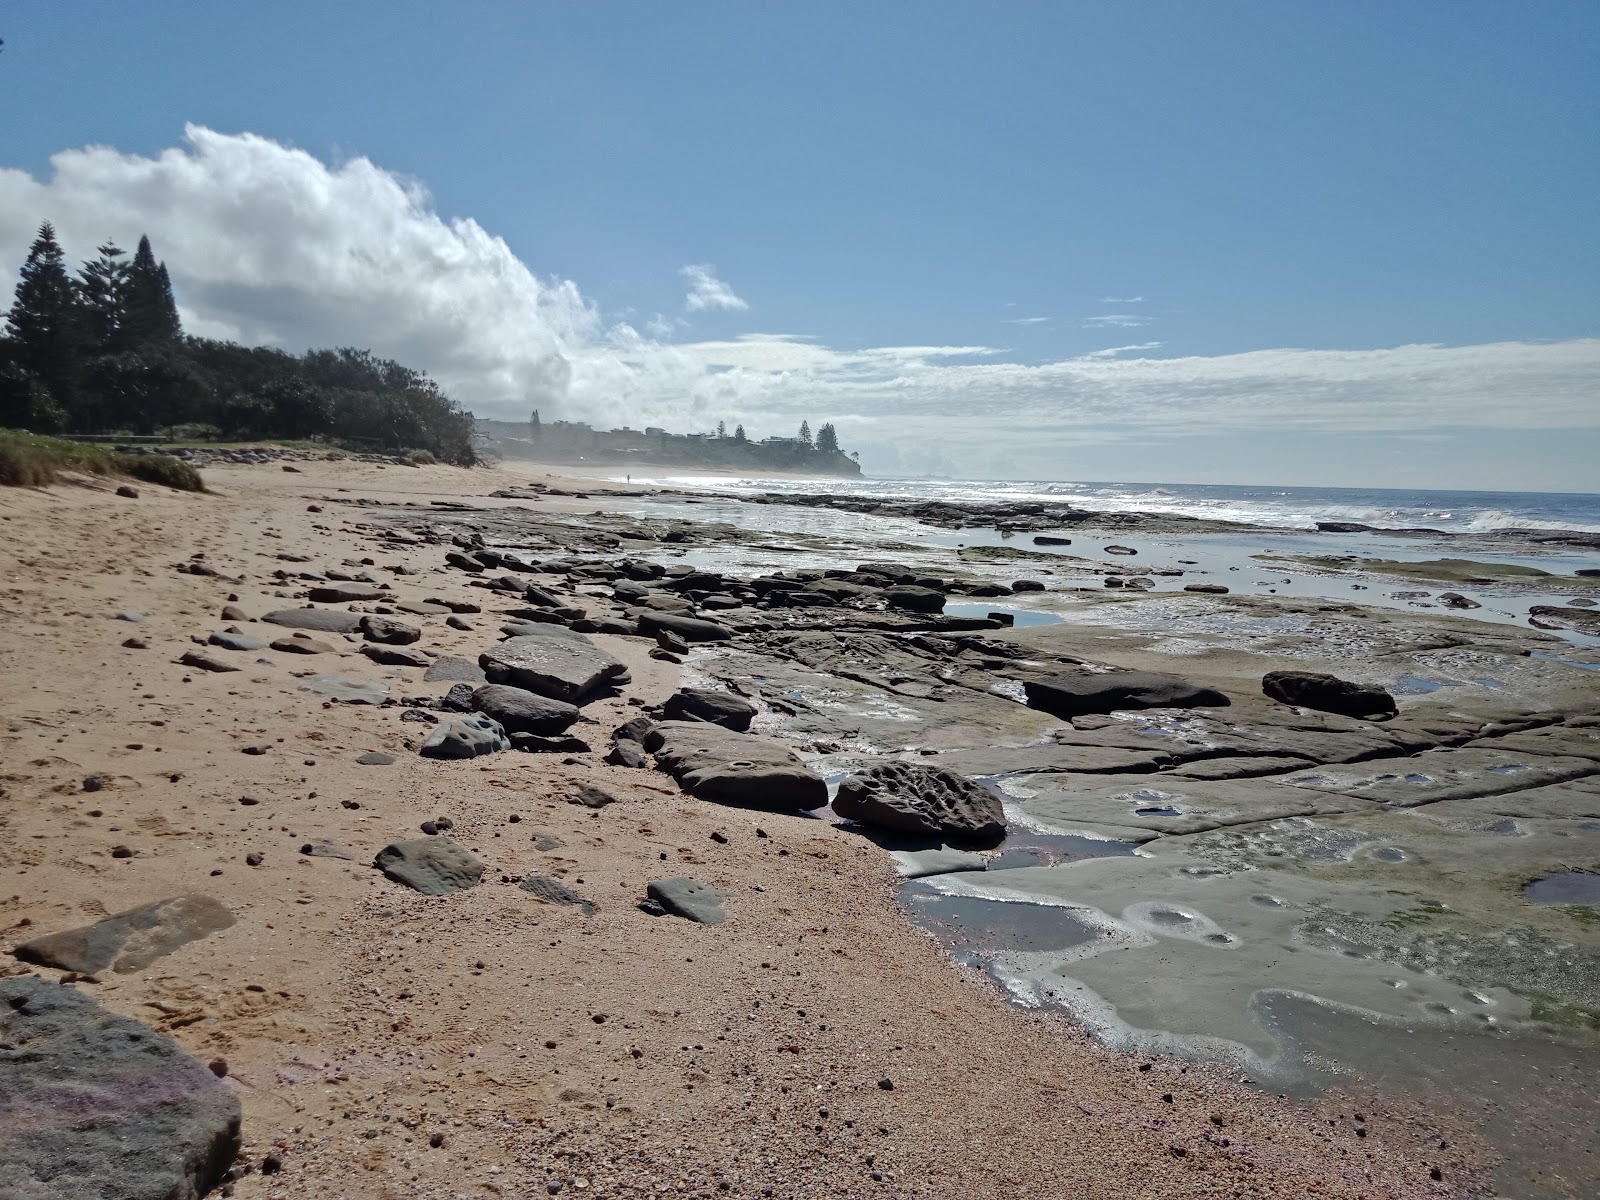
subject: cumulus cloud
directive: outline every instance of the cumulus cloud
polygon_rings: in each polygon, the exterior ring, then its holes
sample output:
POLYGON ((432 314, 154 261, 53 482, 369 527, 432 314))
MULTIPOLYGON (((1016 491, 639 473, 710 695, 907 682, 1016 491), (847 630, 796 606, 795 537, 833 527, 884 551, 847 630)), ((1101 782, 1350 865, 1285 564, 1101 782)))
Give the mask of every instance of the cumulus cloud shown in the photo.
MULTIPOLYGON (((740 421, 756 437, 830 419, 872 469, 877 446, 886 460, 912 446, 941 446, 955 472, 1068 446, 1259 430, 1394 434, 1441 429, 1519 430, 1600 429, 1593 382, 1600 377, 1600 339, 1352 350, 1273 349, 1211 357, 1150 358, 1161 345, 1147 341, 1046 363, 1020 363, 985 345, 915 345, 841 349, 793 332, 754 333, 719 341, 681 342, 682 322, 657 314, 641 329, 607 316, 574 282, 537 274, 475 220, 440 216, 424 188, 361 157, 333 165, 269 139, 189 127, 184 145, 147 158, 97 146, 57 154, 49 179, 0 168, 0 271, 12 280, 39 221, 54 220, 70 255, 85 258, 108 236, 129 247, 146 231, 171 271, 187 329, 299 351, 310 346, 357 345, 424 369, 479 415, 523 419, 531 406, 552 417, 692 429, 740 421)), ((1144 318, 1106 313, 1095 328, 1143 324, 1144 318)), ((725 289, 708 265, 704 280, 725 289)))
POLYGON ((727 283, 716 276, 714 267, 709 264, 689 264, 680 268, 680 273, 690 286, 685 296, 685 309, 692 312, 710 309, 735 310, 745 310, 749 307, 748 303, 737 295, 727 283))

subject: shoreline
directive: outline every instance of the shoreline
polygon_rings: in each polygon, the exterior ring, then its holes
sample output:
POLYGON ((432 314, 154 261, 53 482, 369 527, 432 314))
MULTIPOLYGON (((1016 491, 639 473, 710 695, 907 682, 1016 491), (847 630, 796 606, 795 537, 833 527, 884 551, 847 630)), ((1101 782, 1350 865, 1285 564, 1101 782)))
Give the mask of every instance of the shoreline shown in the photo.
MULTIPOLYGON (((168 1030, 202 1059, 223 1053, 246 1107, 246 1140, 254 1162, 276 1146, 284 1173, 242 1177, 234 1194, 489 1195, 561 1184, 597 1195, 697 1194, 819 1193, 1012 1197, 1023 1191, 1104 1196, 1222 1194, 1247 1181, 1270 1194, 1299 1195, 1313 1173, 1329 1195, 1466 1195, 1479 1184, 1488 1155, 1447 1119, 1433 1132, 1413 1100, 1363 1096, 1366 1135, 1357 1141, 1339 1096, 1298 1106, 1240 1086, 1224 1071, 1163 1058, 1149 1068, 1090 1042, 1065 1018, 1018 1014, 986 975, 962 971, 902 914, 890 861, 864 840, 809 818, 721 807, 683 797, 665 776, 607 765, 585 755, 501 754, 461 763, 428 762, 409 749, 428 726, 395 719, 413 708, 330 705, 301 690, 307 662, 279 654, 230 674, 187 673, 172 662, 232 594, 251 615, 301 603, 272 571, 378 570, 407 601, 454 594, 496 609, 441 559, 449 538, 401 543, 384 534, 398 519, 560 521, 596 510, 588 476, 541 476, 539 482, 580 495, 484 500, 489 487, 526 488, 527 473, 308 462, 293 476, 268 465, 207 471, 215 496, 145 495, 131 504, 88 484, 0 497, 11 544, 6 648, 27 686, 6 700, 8 763, 29 763, 6 782, 12 900, 0 904, 9 944, 190 887, 219 895, 240 924, 169 954, 149 970, 82 985, 110 1006, 168 1030), (420 897, 383 882, 362 858, 442 814, 491 866, 484 885, 445 900, 420 897), (729 924, 705 928, 634 911, 647 879, 681 870, 731 893, 729 924), (498 879, 537 870, 565 880, 600 903, 595 917, 541 903, 498 879), (611 789, 621 802, 594 811, 568 802, 578 778, 611 789), (317 837, 352 847, 351 861, 295 855, 317 837), (218 577, 173 573, 197 551, 218 577), (356 765, 360 750, 395 754, 392 767, 356 765), (144 653, 117 647, 131 631, 153 646, 144 653), (112 622, 112 611, 144 607, 140 623, 112 622), (94 771, 109 784, 85 795, 80 781, 94 771), (529 828, 565 844, 537 851, 529 828)), ((595 634, 633 673, 625 695, 588 704, 587 741, 675 691, 684 677, 643 639, 595 634)), ((466 616, 467 631, 424 617, 428 649, 472 658, 494 637, 495 616, 466 616)), ((338 671, 390 683, 392 698, 442 693, 406 668, 379 669, 348 647, 334 650, 338 671)), ((695 673, 727 667, 691 656, 695 673)), ((716 541, 665 549, 701 554, 716 541)), ((575 544, 570 526, 544 535, 575 544)))

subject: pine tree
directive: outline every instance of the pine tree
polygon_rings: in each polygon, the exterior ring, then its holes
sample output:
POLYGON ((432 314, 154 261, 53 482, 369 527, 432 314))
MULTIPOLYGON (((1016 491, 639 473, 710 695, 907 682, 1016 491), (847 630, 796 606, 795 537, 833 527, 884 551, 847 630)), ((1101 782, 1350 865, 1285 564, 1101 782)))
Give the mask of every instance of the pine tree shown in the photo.
POLYGON ((181 336, 181 326, 165 265, 156 261, 147 236, 142 236, 133 260, 126 270, 125 295, 122 329, 120 343, 124 348, 133 348, 147 343, 175 341, 181 336))
POLYGON ((130 266, 121 260, 125 252, 113 243, 108 242, 97 247, 98 258, 84 264, 77 285, 82 304, 88 347, 93 353, 113 353, 120 347, 127 299, 127 284, 130 274, 130 266))
POLYGON ((716 435, 718 440, 725 440, 727 436, 725 421, 719 420, 716 435))
POLYGON ((816 448, 818 452, 830 455, 835 455, 839 453, 839 446, 836 431, 832 423, 825 423, 819 430, 816 439, 816 448))
POLYGON ((539 410, 535 409, 532 411, 530 423, 530 439, 536 442, 540 440, 542 430, 539 410))
POLYGON ((734 434, 734 440, 739 443, 743 443, 747 441, 745 430, 742 424, 736 426, 734 434))
POLYGON ((82 307, 52 225, 47 222, 41 226, 20 274, 13 304, 6 317, 7 330, 16 343, 17 362, 47 387, 60 406, 70 409, 76 398, 76 387, 85 337, 82 307))
POLYGON ((812 434, 808 422, 802 421, 799 429, 798 438, 799 442, 804 445, 810 447, 813 443, 812 434))

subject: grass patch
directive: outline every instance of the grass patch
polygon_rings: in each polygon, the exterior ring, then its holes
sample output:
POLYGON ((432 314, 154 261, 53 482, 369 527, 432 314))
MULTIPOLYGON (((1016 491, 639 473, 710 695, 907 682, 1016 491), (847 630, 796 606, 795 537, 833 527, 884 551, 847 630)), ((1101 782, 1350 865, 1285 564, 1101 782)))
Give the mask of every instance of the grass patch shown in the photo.
POLYGON ((43 486, 54 483, 60 471, 73 471, 100 476, 124 476, 185 491, 204 491, 201 475, 191 464, 164 454, 129 455, 119 453, 109 447, 8 430, 0 429, 0 486, 43 486))

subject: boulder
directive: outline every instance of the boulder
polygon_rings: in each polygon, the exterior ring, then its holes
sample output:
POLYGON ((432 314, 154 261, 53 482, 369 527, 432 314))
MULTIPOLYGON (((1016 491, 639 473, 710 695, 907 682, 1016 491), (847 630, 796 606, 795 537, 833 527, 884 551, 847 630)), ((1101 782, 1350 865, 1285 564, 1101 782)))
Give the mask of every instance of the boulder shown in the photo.
POLYGON ((613 741, 612 746, 606 757, 605 761, 610 764, 636 769, 643 768, 647 765, 648 760, 642 744, 631 739, 618 738, 613 741))
POLYGON ((9 1200, 61 1200, 93 1197, 102 1200, 196 1200, 220 1184, 241 1145, 241 1105, 228 1085, 171 1039, 134 1020, 108 1011, 84 992, 25 975, 0 981, 0 1195, 9 1200))
POLYGON ((361 646, 361 653, 372 661, 382 665, 427 668, 432 662, 424 652, 394 646, 369 643, 361 646))
POLYGON ((882 593, 888 607, 924 613, 942 613, 946 600, 945 594, 934 589, 912 585, 891 587, 882 593))
POLYGON ((266 649, 268 644, 265 640, 251 635, 230 631, 219 631, 211 633, 207 640, 210 645, 236 651, 248 652, 266 649))
POLYGON ((261 619, 266 622, 292 628, 333 633, 354 633, 360 628, 362 618, 360 614, 334 610, 307 608, 270 611, 261 619))
POLYGON ((489 682, 515 686, 557 700, 576 702, 603 685, 625 675, 626 669, 622 662, 584 639, 579 641, 537 636, 516 636, 479 655, 479 662, 489 682))
POLYGON ((579 717, 580 713, 576 706, 519 688, 504 685, 488 684, 475 690, 472 695, 473 708, 497 721, 507 733, 523 733, 541 735, 563 734, 579 717))
POLYGON ((708 801, 738 806, 783 811, 805 811, 822 807, 828 803, 826 782, 793 753, 777 742, 703 722, 664 722, 656 725, 645 735, 644 748, 654 753, 657 765, 673 777, 687 794, 708 801))
POLYGON ((684 688, 668 698, 662 709, 664 719, 671 721, 682 720, 700 720, 741 732, 748 730, 758 710, 754 704, 744 698, 728 692, 696 688, 684 688))
POLYGON ((486 680, 482 668, 472 660, 457 656, 443 656, 430 662, 423 678, 423 682, 433 682, 444 681, 451 682, 482 683, 486 680))
POLYGON ((655 635, 664 630, 676 635, 686 642, 699 642, 728 640, 733 636, 731 630, 717 623, 676 613, 662 612, 651 609, 630 610, 629 615, 636 617, 641 634, 655 635))
POLYGON ((458 844, 446 838, 434 836, 408 840, 391 844, 378 853, 373 864, 390 879, 428 895, 446 895, 476 886, 485 871, 485 864, 458 844))
POLYGON ((441 759, 464 759, 508 750, 511 744, 501 726, 491 718, 480 713, 458 718, 441 725, 430 734, 421 747, 421 754, 425 757, 441 759))
POLYGON ((358 602, 384 599, 388 594, 382 587, 363 583, 341 582, 311 587, 307 595, 313 602, 338 603, 358 602))
POLYGON ((723 907, 725 894, 710 886, 688 877, 674 877, 651 882, 647 887, 647 895, 667 913, 703 924, 720 924, 726 919, 723 907))
POLYGON ((1350 682, 1330 674, 1295 671, 1274 671, 1262 676, 1262 691, 1269 698, 1285 704, 1358 718, 1393 716, 1398 710, 1394 697, 1381 687, 1350 682))
POLYGON ((297 654, 311 654, 330 653, 335 651, 335 646, 312 638, 291 636, 274 639, 270 644, 270 648, 276 651, 297 654))
POLYGON ((577 737, 570 735, 545 736, 526 733, 515 733, 508 735, 512 748, 526 753, 554 753, 571 754, 588 753, 591 749, 588 743, 577 737))
POLYGON ((1006 821, 1000 800, 981 785, 942 768, 893 761, 876 764, 843 780, 832 805, 838 816, 888 830, 993 844, 1005 835, 1006 821))
POLYGON ((392 645, 408 645, 421 640, 422 632, 419 628, 403 622, 380 616, 363 616, 360 621, 359 627, 365 640, 369 642, 392 645))
POLYGON ((1184 586, 1184 591, 1192 593, 1209 594, 1228 594, 1230 590, 1228 586, 1214 583, 1191 583, 1184 586))
POLYGON ((1177 676, 1159 672, 1120 671, 1108 673, 1081 672, 1023 681, 1028 706, 1065 718, 1127 710, 1174 707, 1221 707, 1230 705, 1228 697, 1215 689, 1191 683, 1177 676))
POLYGON ((189 894, 154 902, 103 918, 87 926, 44 936, 17 946, 12 952, 21 961, 90 975, 109 969, 121 974, 141 970, 159 957, 235 924, 233 913, 215 899, 201 894, 189 894))

